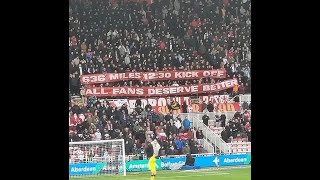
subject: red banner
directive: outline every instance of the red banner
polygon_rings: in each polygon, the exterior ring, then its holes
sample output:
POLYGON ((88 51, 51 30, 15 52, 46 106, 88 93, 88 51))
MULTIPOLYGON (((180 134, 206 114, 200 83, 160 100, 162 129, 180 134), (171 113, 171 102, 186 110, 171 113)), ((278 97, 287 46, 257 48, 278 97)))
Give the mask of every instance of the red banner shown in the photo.
POLYGON ((86 75, 82 75, 80 76, 80 80, 81 84, 93 84, 102 83, 113 82, 126 81, 135 80, 148 81, 169 80, 167 79, 174 80, 180 80, 197 79, 210 77, 213 78, 226 78, 226 71, 223 69, 217 69, 215 70, 204 70, 182 71, 169 71, 147 72, 136 72, 114 73, 94 74, 86 75))
MULTIPOLYGON (((145 98, 141 98, 142 107, 144 108, 147 104, 150 104, 153 108, 155 112, 168 113, 169 113, 168 104, 170 102, 175 101, 179 103, 180 105, 180 109, 176 110, 174 110, 174 113, 182 113, 182 106, 185 101, 188 106, 188 112, 202 112, 202 106, 203 102, 204 102, 208 103, 209 101, 213 103, 215 107, 215 111, 240 111, 240 107, 238 102, 229 102, 229 100, 224 99, 229 95, 215 95, 213 96, 200 96, 198 97, 199 101, 198 103, 193 102, 192 100, 193 98, 188 96, 182 97, 169 97, 161 98, 155 97, 145 98)), ((136 99, 128 99, 126 103, 128 104, 128 107, 132 109, 135 108, 136 99)), ((121 107, 122 104, 121 104, 117 107, 121 107)))
POLYGON ((195 85, 181 86, 159 87, 100 87, 86 88, 85 91, 84 95, 87 96, 108 97, 119 96, 124 96, 128 97, 133 96, 165 96, 184 95, 197 94, 201 93, 216 92, 227 89, 231 88, 235 85, 238 85, 237 79, 230 79, 214 84, 203 84, 195 85))

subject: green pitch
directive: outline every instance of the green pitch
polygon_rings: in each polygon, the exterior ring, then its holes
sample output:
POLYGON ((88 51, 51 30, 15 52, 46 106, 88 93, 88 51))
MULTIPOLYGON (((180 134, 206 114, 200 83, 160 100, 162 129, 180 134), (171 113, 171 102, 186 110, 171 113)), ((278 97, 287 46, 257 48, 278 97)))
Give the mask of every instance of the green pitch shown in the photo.
MULTIPOLYGON (((194 180, 196 179, 205 180, 251 180, 251 166, 240 166, 236 167, 226 167, 206 169, 186 171, 172 171, 168 170, 162 171, 157 171, 157 175, 155 180, 194 180)), ((90 177, 70 178, 70 180, 104 180, 108 179, 119 180, 150 180, 150 172, 141 172, 139 173, 128 173, 127 176, 104 176, 90 177)))

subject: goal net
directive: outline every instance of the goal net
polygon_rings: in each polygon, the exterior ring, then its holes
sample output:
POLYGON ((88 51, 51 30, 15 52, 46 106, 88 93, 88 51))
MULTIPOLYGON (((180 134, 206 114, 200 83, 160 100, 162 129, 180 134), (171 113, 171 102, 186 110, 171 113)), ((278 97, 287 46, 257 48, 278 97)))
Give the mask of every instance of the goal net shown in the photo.
POLYGON ((115 140, 107 140, 95 141, 73 142, 69 142, 69 177, 90 176, 113 175, 126 175, 125 154, 124 143, 124 139, 119 139, 115 140))

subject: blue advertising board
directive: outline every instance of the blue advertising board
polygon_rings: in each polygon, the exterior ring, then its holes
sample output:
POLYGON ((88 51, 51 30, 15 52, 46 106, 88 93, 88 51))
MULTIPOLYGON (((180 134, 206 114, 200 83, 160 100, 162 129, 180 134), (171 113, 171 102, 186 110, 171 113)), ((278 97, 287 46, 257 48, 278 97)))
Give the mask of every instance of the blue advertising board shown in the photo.
MULTIPOLYGON (((250 164, 251 160, 251 154, 238 154, 234 155, 228 155, 206 156, 195 157, 195 166, 199 166, 201 168, 209 167, 226 166, 245 165, 250 164)), ((69 164, 69 176, 84 175, 97 174, 103 171, 108 163, 81 163, 77 164, 69 164)), ((157 170, 166 169, 171 169, 175 166, 181 166, 185 164, 186 158, 184 157, 178 157, 176 158, 167 158, 157 159, 156 162, 157 166, 157 170)), ((148 164, 148 160, 132 160, 126 163, 126 171, 149 171, 148 164)), ((120 167, 119 172, 123 171, 122 167, 120 167)))
MULTIPOLYGON (((226 166, 242 165, 249 164, 251 161, 251 154, 239 154, 235 155, 225 155, 209 156, 205 156, 195 157, 195 166, 200 166, 201 168, 206 167, 226 166)), ((187 158, 183 157, 178 157, 180 158, 167 158, 161 159, 162 161, 161 165, 162 169, 169 169, 173 165, 180 164, 184 164, 187 158)))
POLYGON ((214 161, 215 166, 228 166, 241 165, 245 165, 250 164, 251 160, 251 154, 241 154, 237 155, 224 155, 214 156, 213 163, 214 161))
POLYGON ((107 163, 80 163, 78 164, 69 164, 69 174, 70 176, 83 175, 98 174, 103 168, 106 164, 107 163))
POLYGON ((186 158, 184 157, 180 157, 176 158, 165 158, 161 159, 161 168, 164 169, 172 169, 173 166, 178 165, 184 165, 186 161, 186 158))

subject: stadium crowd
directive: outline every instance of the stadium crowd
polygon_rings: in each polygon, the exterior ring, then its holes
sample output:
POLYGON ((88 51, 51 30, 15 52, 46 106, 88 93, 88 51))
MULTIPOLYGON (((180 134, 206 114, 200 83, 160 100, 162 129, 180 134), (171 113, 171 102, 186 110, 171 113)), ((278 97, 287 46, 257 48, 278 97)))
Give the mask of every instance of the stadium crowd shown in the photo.
MULTIPOLYGON (((219 92, 235 95, 239 94, 250 93, 251 33, 251 0, 156 0, 151 4, 145 2, 124 0, 69 0, 69 53, 70 95, 82 95, 82 89, 86 86, 80 84, 79 75, 86 74, 121 72, 138 72, 180 70, 225 69, 227 73, 226 79, 237 78, 240 85, 239 87, 219 92)), ((125 154, 147 154, 150 149, 159 155, 205 153, 202 145, 196 140, 203 138, 202 132, 190 129, 190 121, 184 117, 174 118, 172 113, 165 115, 153 112, 152 109, 143 108, 139 104, 132 113, 128 113, 128 107, 114 108, 106 101, 99 101, 94 97, 89 97, 85 105, 81 106, 71 101, 69 106, 70 114, 69 118, 70 142, 125 138, 125 154), (197 139, 193 138, 195 133, 197 139)), ((211 83, 222 81, 223 79, 204 78, 200 79, 176 81, 162 81, 148 82, 134 81, 99 84, 94 86, 166 86, 188 84, 211 83)), ((249 125, 246 124, 252 121, 243 119, 244 115, 239 114, 228 123, 222 125, 225 129, 223 135, 225 141, 241 133, 251 138, 249 125)))
MULTIPOLYGON (((125 104, 121 108, 113 107, 107 102, 93 101, 89 102, 89 106, 83 106, 81 107, 76 104, 70 105, 70 122, 69 127, 70 133, 69 140, 73 142, 80 141, 94 141, 112 139, 125 139, 125 146, 126 154, 143 154, 146 149, 150 148, 158 155, 166 155, 185 154, 190 153, 195 154, 205 152, 202 146, 193 138, 195 131, 190 128, 190 120, 186 119, 183 117, 174 117, 172 113, 165 115, 153 112, 152 109, 142 109, 139 104, 136 109, 131 113, 129 114, 125 104)), ((202 137, 199 134, 197 138, 202 137)))
MULTIPOLYGON (((143 108, 139 104, 132 113, 128 113, 128 109, 125 103, 121 108, 114 107, 107 101, 101 101, 93 98, 88 101, 88 105, 82 106, 75 104, 70 105, 69 127, 70 133, 69 139, 71 142, 84 141, 95 141, 113 139, 125 139, 125 150, 127 155, 132 154, 147 154, 147 149, 161 156, 170 155, 186 154, 190 153, 194 154, 206 152, 198 140, 203 139, 203 134, 201 130, 196 131, 190 127, 190 120, 185 117, 179 116, 174 116, 172 112, 166 115, 154 112, 151 106, 143 108)), ((240 136, 251 141, 251 115, 247 110, 243 113, 237 112, 232 119, 228 120, 223 112, 214 118, 224 130, 220 133, 222 138, 225 142, 231 142, 233 138, 240 136)), ((204 124, 208 126, 209 117, 205 114, 202 118, 204 124)))
MULTIPOLYGON (((70 72, 70 86, 71 94, 80 94, 81 85, 79 79, 79 74, 86 74, 110 72, 177 70, 217 69, 225 68, 227 72, 227 78, 237 77, 240 85, 239 91, 250 92, 251 32, 251 18, 250 14, 251 4, 250 0, 171 0, 155 1, 151 4, 119 1, 115 0, 70 0, 69 26, 70 42, 69 52, 70 72)), ((216 82, 216 79, 205 78, 192 80, 145 82, 137 81, 106 83, 100 86, 163 86, 175 84, 187 84, 210 83, 216 82)))

